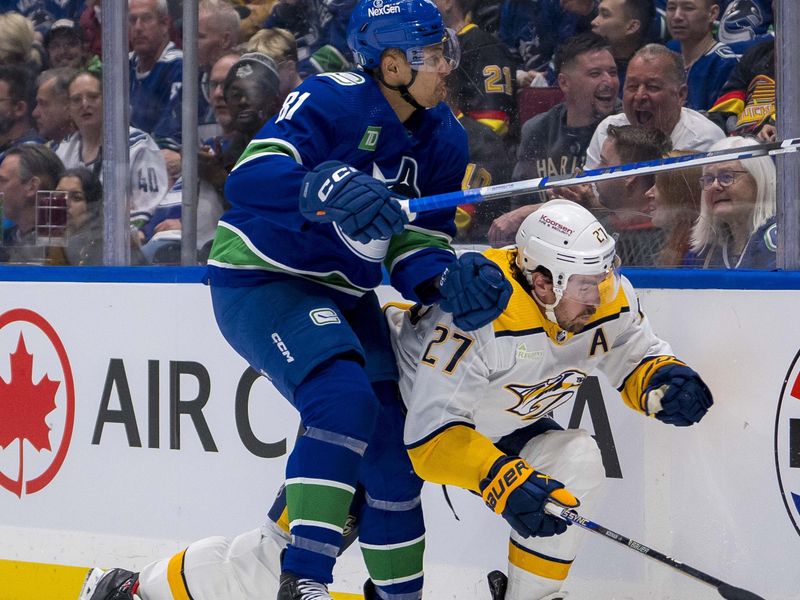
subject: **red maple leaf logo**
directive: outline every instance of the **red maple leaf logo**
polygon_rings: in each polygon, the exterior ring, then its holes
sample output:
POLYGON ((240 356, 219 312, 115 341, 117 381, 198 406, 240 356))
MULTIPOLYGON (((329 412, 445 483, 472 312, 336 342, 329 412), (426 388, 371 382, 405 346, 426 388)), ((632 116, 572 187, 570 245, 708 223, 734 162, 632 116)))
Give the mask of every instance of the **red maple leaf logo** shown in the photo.
MULTIPOLYGON (((45 417, 56 408, 55 398, 60 382, 50 380, 46 374, 39 382, 34 384, 32 380, 33 354, 28 353, 22 333, 20 334, 16 351, 10 355, 11 377, 9 383, 0 377, 0 447, 5 448, 17 439, 20 439, 20 459, 22 459, 22 447, 24 438, 37 450, 51 450, 49 435, 50 430, 45 421, 45 417)), ((22 462, 20 462, 20 480, 22 480, 22 462)))

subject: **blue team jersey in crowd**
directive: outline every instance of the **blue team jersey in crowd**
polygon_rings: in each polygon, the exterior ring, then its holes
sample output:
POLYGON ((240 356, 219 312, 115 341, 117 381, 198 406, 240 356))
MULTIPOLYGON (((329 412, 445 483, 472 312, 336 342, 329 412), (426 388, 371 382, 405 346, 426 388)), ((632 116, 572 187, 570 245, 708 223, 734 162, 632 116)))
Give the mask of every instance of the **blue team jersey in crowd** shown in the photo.
MULTIPOLYGON (((685 103, 686 107, 699 111, 706 111, 710 109, 719 97, 722 89, 742 55, 737 54, 727 45, 718 42, 692 64, 687 73, 688 95, 685 103)), ((678 40, 671 40, 666 44, 668 48, 678 53, 682 52, 678 40)))
POLYGON ((159 147, 178 147, 181 137, 180 133, 181 121, 180 113, 173 110, 181 90, 183 58, 182 52, 170 41, 151 70, 145 74, 137 73, 138 58, 132 51, 129 56, 130 72, 130 125, 152 135, 159 147))
POLYGON ((358 71, 346 73, 328 73, 309 78, 288 96, 279 114, 272 118, 251 141, 227 179, 225 195, 233 207, 221 218, 208 264, 210 281, 215 285, 250 285, 289 275, 312 279, 356 297, 381 284, 383 263, 388 268, 393 286, 410 299, 417 302, 414 287, 436 276, 454 259, 450 243, 455 231, 453 209, 424 212, 390 240, 361 244, 347 237, 334 223, 311 223, 299 213, 298 200, 302 180, 308 171, 327 160, 341 161, 385 182, 399 193, 408 196, 422 196, 458 190, 466 168, 468 156, 466 133, 444 102, 429 110, 418 110, 402 124, 371 76, 358 71))

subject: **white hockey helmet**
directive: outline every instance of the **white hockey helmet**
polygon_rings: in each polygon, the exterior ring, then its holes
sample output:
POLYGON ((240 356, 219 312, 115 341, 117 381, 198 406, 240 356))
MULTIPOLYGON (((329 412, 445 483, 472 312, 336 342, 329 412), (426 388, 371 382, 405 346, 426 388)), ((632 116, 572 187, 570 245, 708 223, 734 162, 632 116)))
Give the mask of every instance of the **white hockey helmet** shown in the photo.
POLYGON ((613 300, 617 294, 619 283, 619 262, 616 256, 614 239, 592 213, 578 204, 565 199, 555 199, 545 203, 524 220, 516 235, 517 264, 527 281, 532 285, 532 274, 539 267, 547 268, 552 277, 553 289, 556 299, 554 303, 549 304, 534 296, 545 309, 547 318, 556 323, 554 311, 561 299, 566 297, 588 305, 600 305, 613 300))

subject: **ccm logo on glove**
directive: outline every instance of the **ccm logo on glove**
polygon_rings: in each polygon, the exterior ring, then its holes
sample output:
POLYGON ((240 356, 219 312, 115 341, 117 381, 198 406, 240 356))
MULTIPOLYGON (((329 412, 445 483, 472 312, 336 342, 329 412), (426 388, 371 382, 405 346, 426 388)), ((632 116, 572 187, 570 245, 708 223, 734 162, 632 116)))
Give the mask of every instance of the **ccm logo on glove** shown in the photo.
POLYGON ((355 172, 355 170, 348 166, 344 166, 333 172, 331 176, 323 182, 317 194, 317 195, 321 202, 325 202, 334 189, 334 184, 340 182, 348 175, 355 172))

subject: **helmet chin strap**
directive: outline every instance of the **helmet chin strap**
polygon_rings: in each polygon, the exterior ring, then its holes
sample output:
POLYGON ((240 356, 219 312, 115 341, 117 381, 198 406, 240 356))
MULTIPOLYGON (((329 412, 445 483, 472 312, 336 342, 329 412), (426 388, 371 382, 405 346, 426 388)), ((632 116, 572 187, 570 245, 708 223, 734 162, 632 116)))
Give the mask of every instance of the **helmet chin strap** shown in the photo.
POLYGON ((538 305, 544 309, 546 318, 560 327, 562 326, 558 322, 557 318, 555 314, 555 309, 559 303, 561 298, 560 294, 556 294, 556 301, 551 304, 546 303, 538 297, 535 291, 531 290, 531 294, 533 298, 538 305))
POLYGON ((413 85, 417 75, 417 71, 412 68, 411 71, 411 79, 408 84, 404 84, 397 86, 392 85, 387 83, 383 77, 383 76, 379 69, 376 74, 377 78, 383 85, 392 90, 399 92, 403 100, 404 100, 409 104, 416 109, 423 110, 426 108, 419 104, 409 91, 409 87, 413 85))
POLYGON ((562 292, 554 287, 553 290, 556 298, 555 303, 549 304, 543 301, 537 294, 534 288, 532 277, 532 271, 525 269, 523 273, 529 285, 530 295, 534 300, 545 312, 546 318, 560 327, 561 327, 554 312, 562 297, 562 292))

